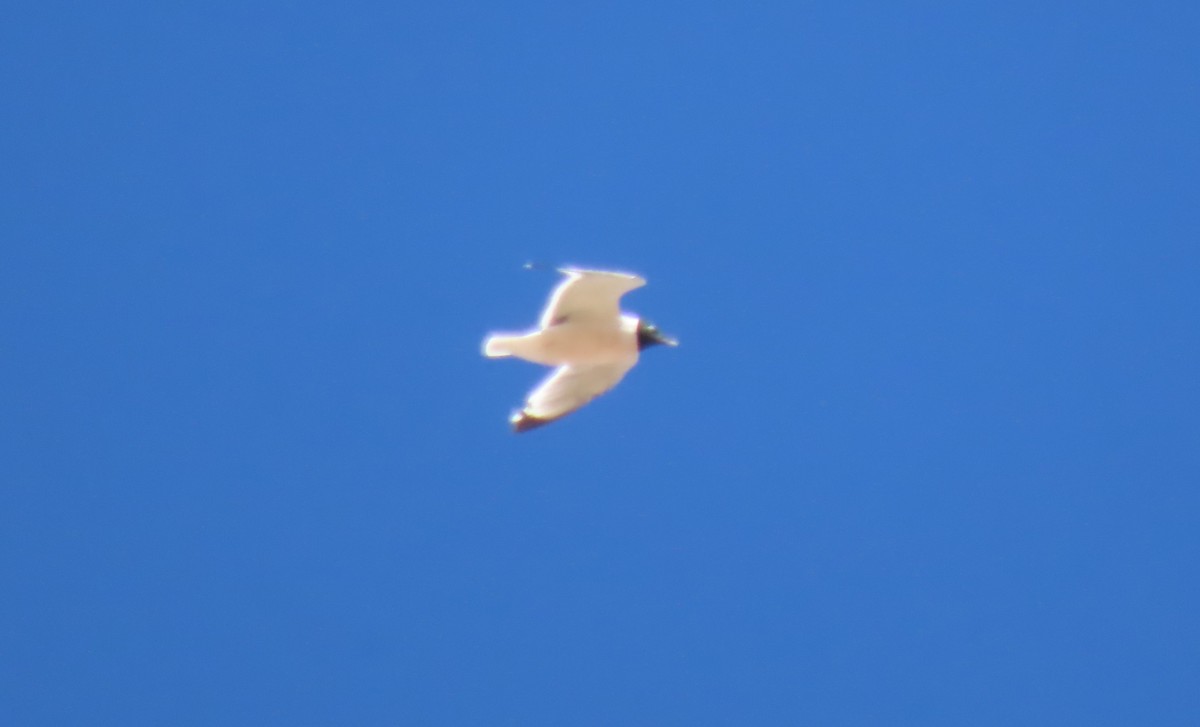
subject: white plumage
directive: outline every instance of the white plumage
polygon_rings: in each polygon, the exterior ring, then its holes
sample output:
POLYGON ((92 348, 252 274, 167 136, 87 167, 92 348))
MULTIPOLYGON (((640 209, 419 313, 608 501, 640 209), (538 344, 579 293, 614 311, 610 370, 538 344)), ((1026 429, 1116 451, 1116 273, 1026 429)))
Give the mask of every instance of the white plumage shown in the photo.
POLYGON ((543 365, 558 367, 528 397, 523 408, 510 419, 515 430, 522 432, 553 421, 577 409, 616 385, 637 361, 641 348, 660 343, 675 346, 677 342, 659 333, 655 327, 635 316, 621 313, 619 303, 623 294, 647 284, 642 277, 625 273, 562 268, 566 277, 554 290, 535 330, 522 334, 493 334, 484 341, 483 354, 491 358, 512 356, 543 365))

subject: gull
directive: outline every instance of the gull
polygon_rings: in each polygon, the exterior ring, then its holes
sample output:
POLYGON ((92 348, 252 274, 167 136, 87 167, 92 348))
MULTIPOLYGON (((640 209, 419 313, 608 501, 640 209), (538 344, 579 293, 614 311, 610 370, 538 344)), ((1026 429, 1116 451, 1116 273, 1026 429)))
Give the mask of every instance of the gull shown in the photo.
POLYGON ((642 277, 625 273, 561 267, 558 271, 566 276, 553 291, 540 319, 538 328, 522 334, 491 334, 484 340, 483 353, 488 358, 514 357, 556 369, 529 394, 523 407, 512 415, 510 421, 515 432, 524 432, 554 421, 574 411, 615 386, 638 361, 640 351, 656 344, 678 346, 677 341, 661 333, 654 325, 640 317, 620 312, 620 297, 646 284, 642 277))

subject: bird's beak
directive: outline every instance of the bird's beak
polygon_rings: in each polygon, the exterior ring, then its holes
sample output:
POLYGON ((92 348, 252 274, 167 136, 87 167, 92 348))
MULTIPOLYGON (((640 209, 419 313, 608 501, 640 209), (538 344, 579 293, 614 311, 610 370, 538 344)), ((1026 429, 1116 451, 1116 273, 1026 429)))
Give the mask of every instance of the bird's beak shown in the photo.
POLYGON ((656 333, 655 339, 658 343, 674 347, 676 347, 680 344, 678 340, 661 333, 656 333))

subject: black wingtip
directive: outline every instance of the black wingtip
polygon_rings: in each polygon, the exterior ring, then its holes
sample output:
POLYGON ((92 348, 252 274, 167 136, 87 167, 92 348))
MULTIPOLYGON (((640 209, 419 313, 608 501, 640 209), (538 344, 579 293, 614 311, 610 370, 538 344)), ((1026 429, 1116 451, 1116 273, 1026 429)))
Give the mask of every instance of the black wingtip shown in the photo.
POLYGON ((555 421, 555 418, 542 418, 529 415, 524 412, 516 412, 511 419, 512 428, 515 433, 523 433, 540 427, 555 421))

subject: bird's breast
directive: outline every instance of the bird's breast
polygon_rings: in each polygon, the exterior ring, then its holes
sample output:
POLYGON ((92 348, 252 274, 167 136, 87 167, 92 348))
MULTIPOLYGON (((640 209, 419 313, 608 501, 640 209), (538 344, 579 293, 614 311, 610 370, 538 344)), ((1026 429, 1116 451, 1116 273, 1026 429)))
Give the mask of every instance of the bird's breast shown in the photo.
POLYGON ((636 337, 614 326, 598 326, 569 322, 547 328, 539 333, 541 353, 547 365, 578 364, 597 364, 621 361, 637 354, 636 337))

